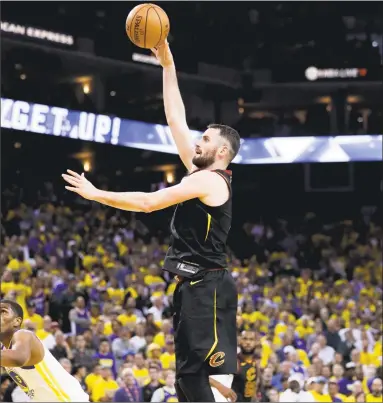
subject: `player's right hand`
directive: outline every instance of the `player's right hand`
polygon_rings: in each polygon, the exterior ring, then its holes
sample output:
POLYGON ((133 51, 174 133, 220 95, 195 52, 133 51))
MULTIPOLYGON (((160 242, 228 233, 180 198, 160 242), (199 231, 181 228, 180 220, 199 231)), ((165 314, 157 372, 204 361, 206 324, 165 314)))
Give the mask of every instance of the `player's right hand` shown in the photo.
POLYGON ((77 193, 84 198, 90 200, 95 200, 98 190, 90 181, 86 179, 84 173, 80 175, 73 171, 67 169, 67 174, 62 174, 63 179, 72 186, 64 186, 68 190, 77 193))
POLYGON ((151 50, 163 68, 167 67, 168 66, 172 66, 174 63, 173 56, 170 50, 169 44, 167 40, 166 40, 161 43, 155 48, 152 48, 151 50))

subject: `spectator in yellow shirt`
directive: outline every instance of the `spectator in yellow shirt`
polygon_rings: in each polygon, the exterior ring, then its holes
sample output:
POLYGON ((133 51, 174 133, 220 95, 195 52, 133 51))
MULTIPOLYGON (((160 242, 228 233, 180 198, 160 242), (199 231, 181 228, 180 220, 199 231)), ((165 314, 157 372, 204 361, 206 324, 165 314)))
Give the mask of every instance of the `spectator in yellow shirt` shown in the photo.
POLYGON ((296 327, 296 331, 299 337, 302 338, 306 338, 310 335, 314 333, 314 329, 312 326, 312 324, 308 315, 303 315, 301 319, 300 324, 296 327))
POLYGON ((246 301, 243 305, 242 311, 242 317, 244 322, 246 326, 250 326, 252 324, 256 321, 258 316, 262 314, 261 313, 255 310, 254 304, 250 301, 246 301))
POLYGON ((167 336, 167 335, 171 335, 172 327, 170 320, 166 319, 162 322, 161 328, 161 332, 158 332, 154 337, 153 342, 157 344, 162 348, 165 347, 165 340, 167 336))
POLYGON ((383 352, 382 345, 383 332, 381 330, 379 331, 374 332, 374 341, 375 341, 374 345, 373 352, 377 357, 382 356, 382 350, 383 352))
POLYGON ((318 377, 314 379, 313 389, 309 392, 314 396, 315 402, 320 402, 327 403, 325 402, 331 403, 332 399, 329 394, 325 394, 324 392, 324 388, 327 382, 326 378, 322 377, 318 377))
POLYGON ((140 385, 140 386, 144 385, 146 381, 150 378, 148 368, 146 367, 146 363, 144 357, 142 353, 137 353, 135 356, 134 361, 133 372, 134 376, 137 380, 140 385))
POLYGON ((163 369, 168 369, 175 365, 175 349, 174 340, 173 336, 167 334, 166 339, 166 344, 165 346, 166 350, 160 357, 161 364, 163 369))
POLYGON ((2 281, 1 288, 1 293, 8 298, 16 301, 22 308, 25 316, 27 316, 26 299, 30 297, 32 293, 31 287, 21 282, 20 273, 15 271, 12 275, 13 281, 9 282, 2 281))
POLYGON ((280 320, 276 326, 275 329, 275 333, 278 335, 286 333, 289 323, 289 316, 288 312, 284 311, 280 314, 280 320))
POLYGON ((97 363, 93 367, 91 372, 86 376, 84 381, 87 388, 88 393, 92 396, 94 386, 96 382, 102 379, 100 374, 101 370, 101 366, 97 363))
POLYGON ((120 387, 117 383, 113 378, 111 369, 108 367, 101 367, 100 374, 100 379, 94 382, 92 393, 92 402, 106 402, 111 401, 111 394, 116 391, 120 387))
POLYGON ((363 338, 362 341, 362 349, 360 352, 360 364, 363 365, 373 365, 378 366, 378 357, 374 351, 370 351, 369 346, 369 341, 367 338, 363 338))
POLYGON ((33 301, 27 301, 27 313, 26 318, 36 325, 36 330, 40 330, 44 328, 44 320, 40 315, 36 313, 36 309, 35 305, 33 301))
POLYGON ((311 271, 307 269, 306 271, 306 269, 302 271, 300 278, 297 279, 297 281, 300 285, 300 291, 302 295, 307 295, 311 286, 313 285, 313 281, 311 279, 311 271))
POLYGON ((366 403, 373 402, 379 403, 383 402, 383 397, 382 390, 383 392, 382 380, 379 378, 375 378, 372 383, 371 385, 371 389, 372 393, 368 394, 366 397, 366 403))
POLYGON ((152 288, 157 285, 165 282, 164 280, 160 275, 160 271, 156 264, 151 264, 148 271, 148 274, 145 275, 144 280, 145 285, 150 286, 148 287, 152 288))
POLYGON ((125 306, 126 310, 117 317, 117 318, 121 323, 124 326, 131 325, 134 327, 138 320, 138 318, 135 312, 136 308, 136 301, 133 297, 129 297, 127 301, 125 306))
POLYGON ((337 378, 333 377, 332 376, 329 380, 328 389, 329 394, 332 400, 332 402, 345 402, 346 400, 346 396, 342 394, 339 393, 339 389, 338 382, 337 378))
POLYGON ((160 365, 160 362, 161 350, 160 346, 154 343, 150 343, 147 348, 147 358, 150 359, 151 362, 157 363, 157 365, 160 365))
POLYGON ((97 324, 99 320, 101 315, 100 306, 96 303, 92 302, 90 306, 90 315, 91 325, 95 325, 97 324))
POLYGON ((24 255, 25 254, 21 251, 17 253, 16 253, 14 257, 10 260, 7 266, 7 269, 18 272, 20 273, 21 281, 23 281, 27 278, 32 275, 32 270, 31 266, 29 262, 25 260, 24 255))

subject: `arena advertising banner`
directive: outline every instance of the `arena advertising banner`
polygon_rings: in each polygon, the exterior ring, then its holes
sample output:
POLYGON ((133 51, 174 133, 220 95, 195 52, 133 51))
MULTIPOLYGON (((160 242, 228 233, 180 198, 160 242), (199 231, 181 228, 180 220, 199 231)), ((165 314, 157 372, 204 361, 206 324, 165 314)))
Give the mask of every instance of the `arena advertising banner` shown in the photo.
MULTIPOLYGON (((169 127, 162 125, 142 122, 104 115, 71 110, 59 107, 29 103, 25 101, 1 98, 1 127, 10 129, 93 142, 110 144, 147 150, 176 154, 177 152, 169 127)), ((382 161, 382 145, 383 135, 374 135, 316 136, 299 137, 255 138, 242 139, 241 150, 233 163, 246 164, 313 163, 367 161, 382 161)), ((197 131, 191 131, 191 135, 196 138, 202 134, 197 131)))
POLYGON ((7 21, 1 21, 1 32, 10 35, 31 39, 53 44, 65 45, 70 47, 74 45, 75 41, 73 36, 63 33, 56 32, 35 27, 28 25, 23 25, 7 21))
POLYGON ((305 71, 305 76, 308 81, 314 81, 324 79, 357 79, 366 77, 368 72, 368 68, 328 68, 322 69, 314 66, 309 66, 305 71))
POLYGON ((284 69, 279 68, 272 71, 273 81, 277 83, 283 83, 304 82, 308 84, 322 82, 380 82, 382 81, 383 73, 383 67, 376 65, 372 65, 367 62, 364 66, 352 66, 345 68, 332 66, 326 67, 316 65, 306 66, 297 65, 284 69))

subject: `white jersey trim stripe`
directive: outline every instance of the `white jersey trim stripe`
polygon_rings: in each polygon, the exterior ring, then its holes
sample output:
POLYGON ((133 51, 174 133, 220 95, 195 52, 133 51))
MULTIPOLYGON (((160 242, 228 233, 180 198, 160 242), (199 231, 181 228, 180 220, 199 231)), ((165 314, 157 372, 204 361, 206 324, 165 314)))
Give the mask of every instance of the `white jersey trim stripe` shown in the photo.
POLYGON ((42 361, 34 366, 39 374, 50 387, 60 401, 65 402, 69 402, 71 401, 69 397, 62 389, 59 384, 55 379, 53 375, 44 362, 45 361, 42 361))

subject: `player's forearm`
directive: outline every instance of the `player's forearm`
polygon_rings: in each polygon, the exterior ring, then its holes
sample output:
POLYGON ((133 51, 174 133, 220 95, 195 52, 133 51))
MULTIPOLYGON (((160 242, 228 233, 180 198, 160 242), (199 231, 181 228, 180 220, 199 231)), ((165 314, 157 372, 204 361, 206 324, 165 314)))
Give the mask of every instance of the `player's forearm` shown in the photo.
POLYGON ((110 206, 116 208, 129 211, 138 212, 150 212, 152 209, 148 193, 140 192, 113 192, 98 190, 96 195, 93 200, 102 204, 110 206))
POLYGON ((222 385, 221 383, 210 377, 209 378, 209 382, 210 386, 216 388, 218 391, 222 385))
POLYGON ((26 358, 17 351, 15 350, 2 350, 0 354, 0 366, 3 367, 21 367, 25 365, 28 360, 28 358, 26 358))
POLYGON ((172 64, 163 68, 163 92, 165 113, 167 121, 169 125, 176 124, 180 122, 186 122, 186 114, 184 105, 179 88, 178 83, 175 66, 176 65, 172 64))
POLYGON ((192 141, 186 119, 186 113, 178 85, 175 67, 173 63, 172 65, 164 67, 163 72, 163 92, 165 112, 167 120, 169 126, 179 154, 181 159, 189 171, 192 169, 192 160, 193 150, 192 141))

